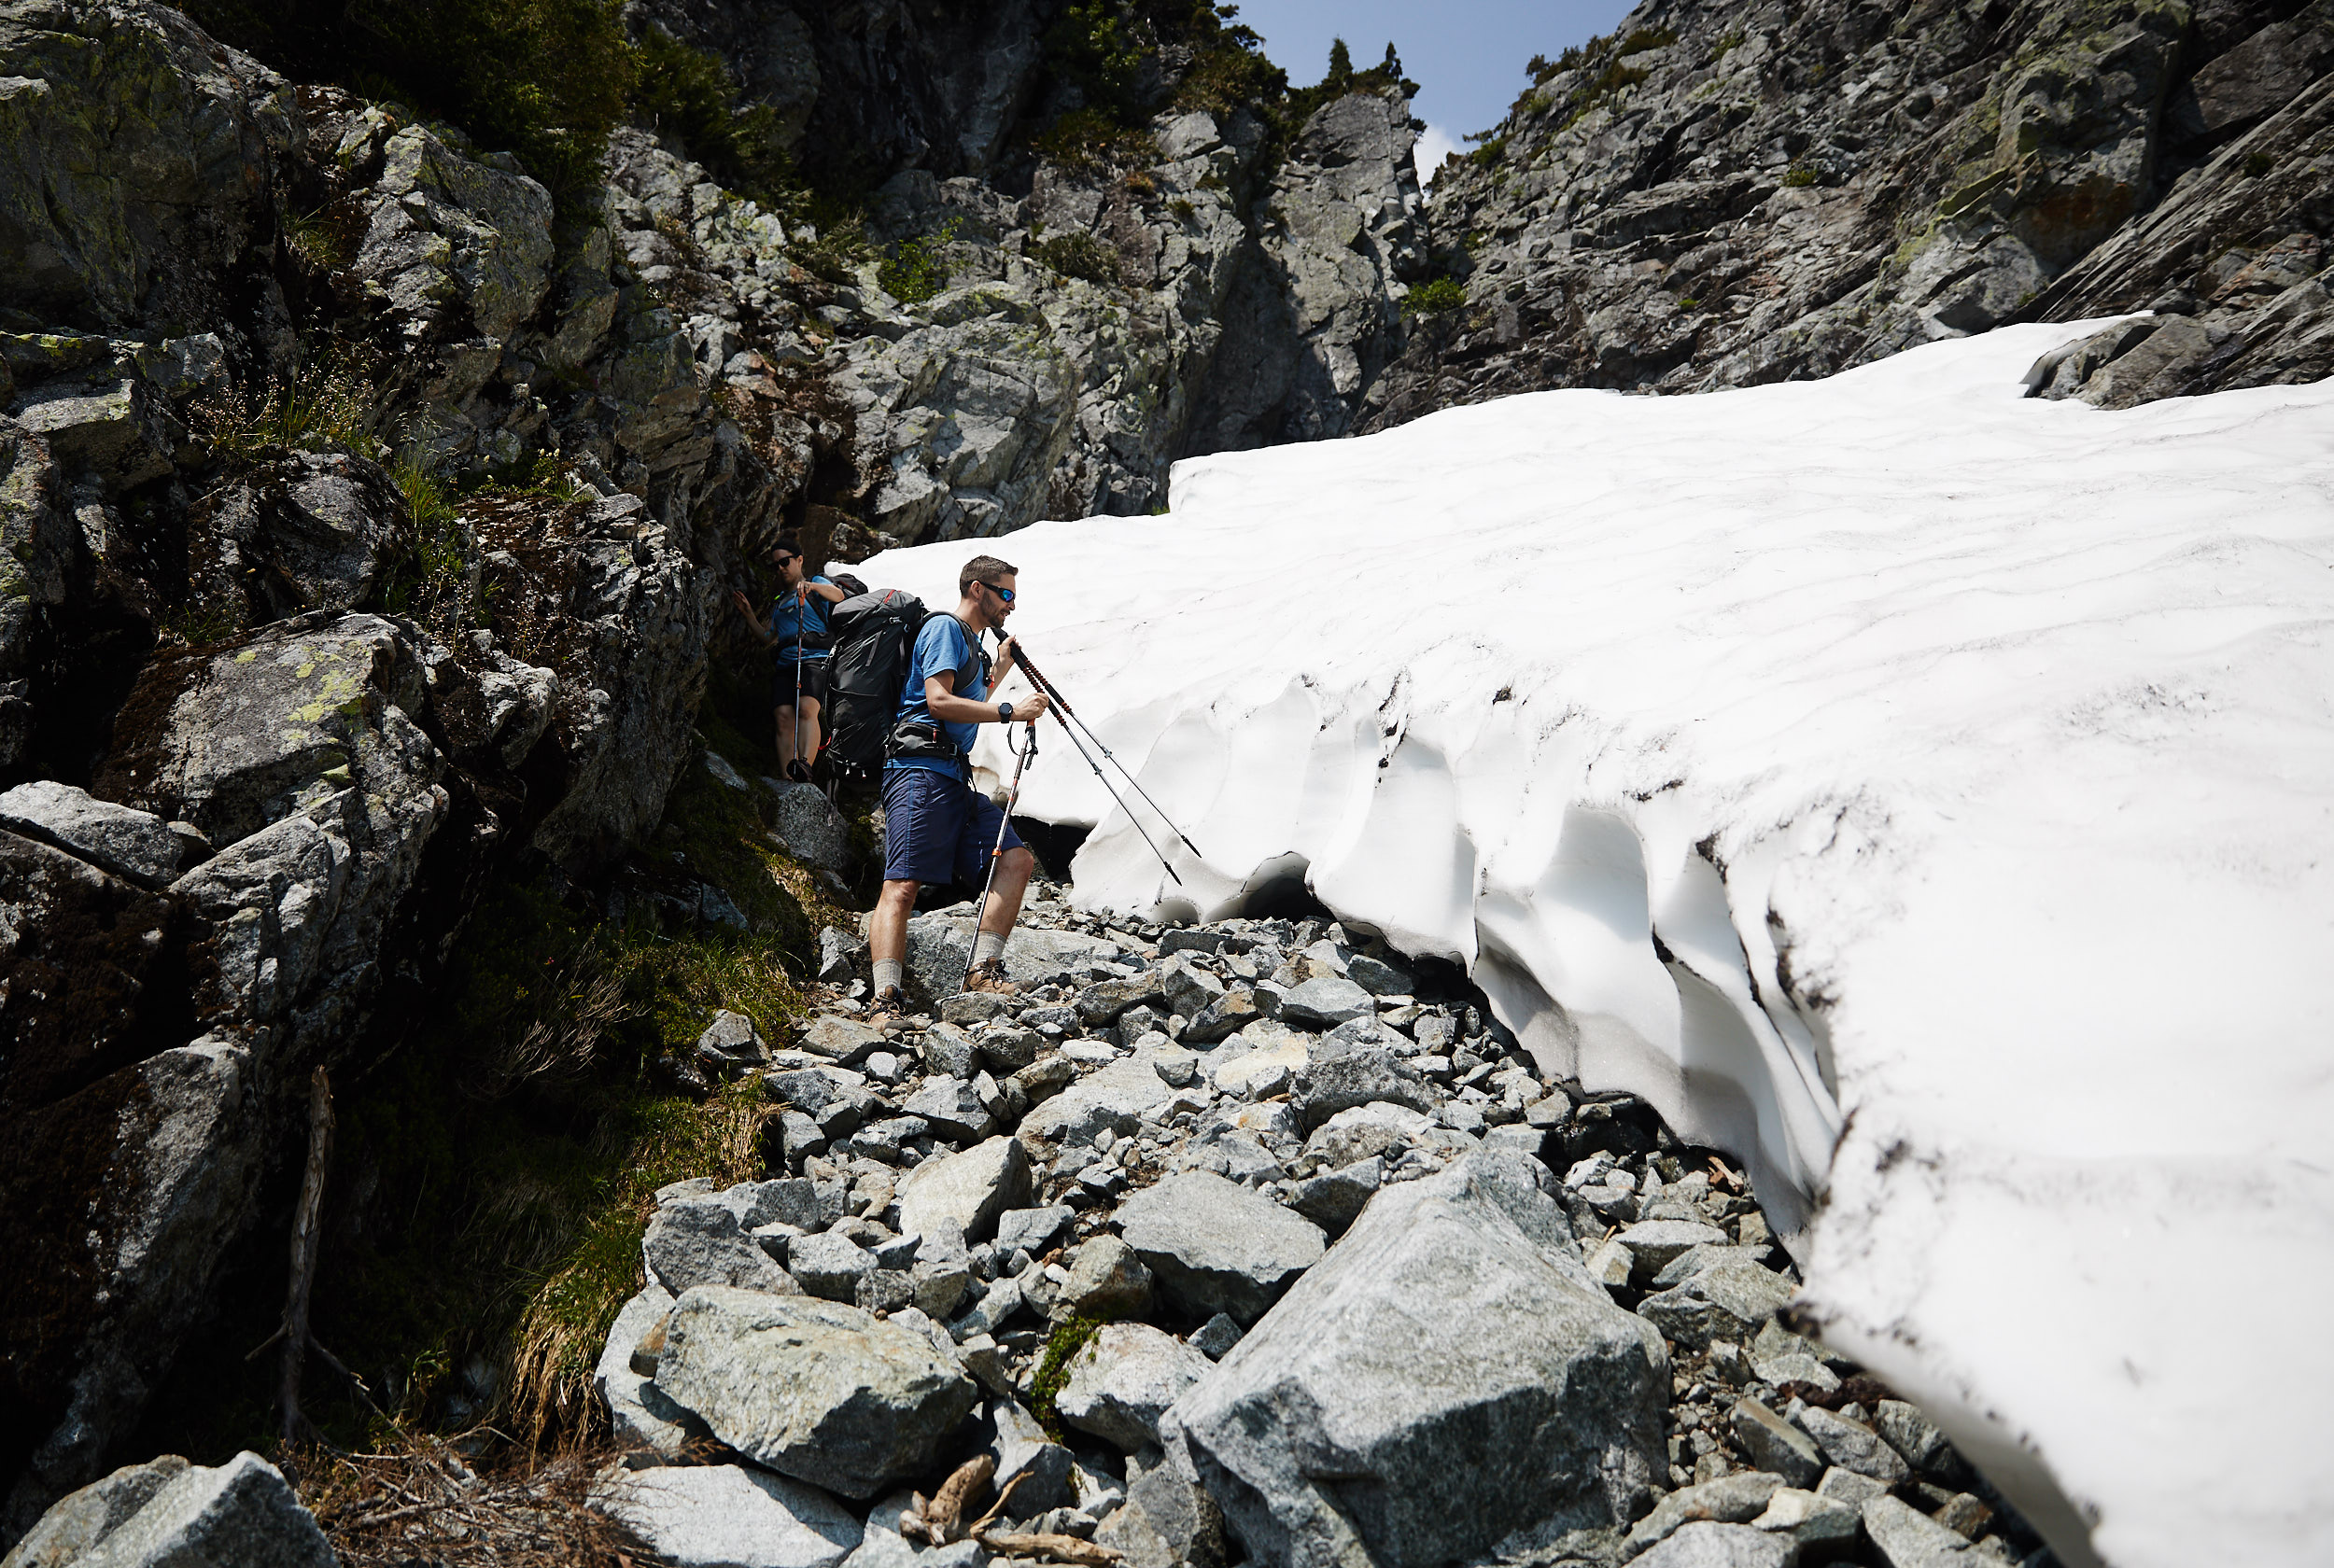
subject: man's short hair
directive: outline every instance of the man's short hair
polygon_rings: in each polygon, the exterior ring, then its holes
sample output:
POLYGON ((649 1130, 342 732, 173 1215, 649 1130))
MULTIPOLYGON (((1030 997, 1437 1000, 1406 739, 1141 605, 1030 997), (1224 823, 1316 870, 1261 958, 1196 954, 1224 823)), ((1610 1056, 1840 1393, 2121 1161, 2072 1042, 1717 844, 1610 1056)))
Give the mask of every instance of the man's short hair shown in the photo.
POLYGON ((1018 576, 1018 568, 998 557, 984 554, 971 558, 961 570, 959 584, 960 596, 969 595, 971 586, 977 581, 997 587, 1000 577, 1018 576))

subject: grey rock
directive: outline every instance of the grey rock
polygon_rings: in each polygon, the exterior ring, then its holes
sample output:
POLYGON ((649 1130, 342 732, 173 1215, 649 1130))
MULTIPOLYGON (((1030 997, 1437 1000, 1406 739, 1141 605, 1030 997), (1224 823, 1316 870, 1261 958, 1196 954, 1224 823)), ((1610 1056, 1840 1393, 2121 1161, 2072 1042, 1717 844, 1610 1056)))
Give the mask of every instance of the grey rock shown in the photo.
POLYGON ((752 1019, 743 1015, 725 1010, 717 1010, 711 1021, 698 1038, 696 1047, 699 1057, 727 1062, 749 1062, 764 1059, 767 1051, 752 1019))
POLYGON ((1219 1360, 1238 1344, 1243 1336, 1242 1328, 1229 1314, 1217 1313, 1191 1334, 1187 1342, 1213 1361, 1219 1360))
POLYGON ((1029 1067, 1036 1060, 1043 1038, 1033 1029, 1003 1027, 993 1027, 979 1037, 979 1055, 993 1072, 1009 1075, 1029 1067))
POLYGON ((941 1019, 945 1023, 961 1028, 976 1026, 993 1020, 1010 1010, 1013 1004, 1011 999, 993 992, 961 992, 947 998, 941 1007, 941 1019))
POLYGON ((1265 1015, 1253 988, 1243 986, 1231 987, 1223 995, 1211 1001, 1197 1015, 1187 1015, 1188 1021, 1182 1037, 1185 1042, 1197 1045, 1214 1045, 1223 1042, 1265 1015))
POLYGON ((1160 971, 1167 1005, 1172 1013, 1191 1020, 1201 1017, 1208 1008, 1225 994, 1224 984, 1212 973, 1190 964, 1170 961, 1160 971))
POLYGON ((1904 1459, 1871 1428, 1819 1407, 1808 1407, 1799 1419, 1801 1424, 1833 1465, 1868 1477, 1892 1487, 1909 1478, 1910 1470, 1904 1459))
POLYGON ((1434 1112, 1438 1099, 1432 1087, 1409 1064, 1389 1053, 1374 1050, 1358 1050, 1309 1063, 1295 1072, 1289 1102, 1302 1130, 1309 1134, 1338 1113, 1373 1102, 1399 1104, 1419 1112, 1434 1112))
POLYGON ((1701 1520, 1735 1524, 1755 1521, 1766 1509, 1775 1492, 1785 1484, 1779 1476, 1759 1472, 1742 1472, 1676 1491, 1656 1503, 1652 1510, 1630 1529, 1623 1544, 1629 1552, 1640 1551, 1672 1534, 1686 1524, 1701 1520))
POLYGON ((321 1529, 274 1465, 246 1450, 220 1466, 182 1468, 156 1490, 150 1499, 105 1534, 77 1561, 91 1568, 175 1568, 180 1564, 248 1564, 252 1568, 334 1568, 337 1560, 321 1529))
POLYGON ((187 825, 175 826, 151 814, 99 800, 74 786, 44 781, 20 785, 0 794, 0 825, 52 845, 117 875, 148 888, 162 888, 176 877, 184 866, 206 856, 209 847, 197 831, 187 825))
POLYGON ((1921 1474, 1949 1480, 1960 1478, 1966 1470, 1942 1433, 1917 1407, 1901 1400, 1880 1400, 1876 1409, 1874 1426, 1888 1445, 1921 1474))
POLYGON ((1652 1278, 1692 1247, 1702 1246, 1726 1246, 1730 1239, 1714 1226, 1697 1221, 1652 1220, 1638 1222, 1624 1228, 1617 1238, 1638 1260, 1647 1281, 1652 1278))
POLYGON ((1100 982, 1080 991, 1073 1002, 1080 1021, 1090 1028, 1114 1023, 1121 1015, 1137 1006, 1160 1004, 1167 1001, 1166 989, 1158 976, 1148 972, 1135 977, 1100 982))
MULTIPOLYGON (((1792 1299, 1795 1288, 1781 1276, 1750 1262, 1727 1262, 1703 1270, 1674 1288, 1649 1296, 1639 1303, 1638 1311, 1678 1342, 1703 1347, 1715 1338, 1740 1340, 1755 1333, 1758 1326, 1792 1299)), ((1641 1224, 1631 1231, 1647 1228, 1641 1224)))
POLYGON ((977 1043, 960 1026, 945 1020, 925 1031, 921 1046, 921 1058, 928 1071, 949 1078, 969 1080, 977 1070, 979 1054, 977 1043))
POLYGON ((1649 1325, 1613 1306, 1563 1254, 1532 1239, 1510 1215, 1498 1191, 1459 1169, 1384 1191, 1347 1235, 1171 1412, 1199 1474, 1255 1557, 1282 1564, 1464 1561, 1520 1529, 1613 1528, 1641 1514, 1664 1465, 1662 1407, 1669 1387, 1666 1356, 1649 1325), (1317 1455, 1338 1454, 1330 1481, 1317 1455))
POLYGON ((1174 1092, 1156 1071, 1149 1051, 1139 1050, 1074 1083, 1030 1111, 1016 1135, 1035 1157, 1047 1157, 1053 1147, 1090 1143, 1097 1133, 1106 1130, 1118 1135, 1132 1134, 1148 1116, 1168 1103, 1174 1092))
POLYGON ((1330 1237, 1342 1236, 1384 1183, 1385 1162, 1376 1156, 1315 1176, 1301 1183, 1290 1198, 1290 1206, 1318 1225, 1330 1237))
POLYGON ((665 1396, 653 1382, 653 1365, 635 1355, 643 1336, 668 1317, 675 1297, 653 1281, 622 1307, 594 1371, 594 1389, 610 1411, 612 1438, 626 1464, 635 1467, 681 1463, 687 1443, 710 1434, 700 1420, 665 1396))
POLYGON ((1366 955, 1357 954, 1346 959, 1345 976, 1374 996, 1407 996, 1414 993, 1415 982, 1408 973, 1391 964, 1366 955))
POLYGON ((696 1284, 718 1284, 779 1294, 799 1294, 803 1286, 772 1261, 761 1244, 742 1228, 734 1210, 716 1201, 696 1200, 661 1206, 652 1218, 642 1241, 642 1256, 650 1280, 676 1296, 696 1284))
POLYGON ((864 939, 833 927, 825 927, 820 932, 820 959, 816 978, 826 984, 842 985, 862 974, 867 949, 864 939))
POLYGON ((179 1455, 165 1455, 148 1462, 126 1466, 65 1496, 50 1507, 6 1557, 6 1568, 65 1568, 89 1557, 103 1540, 151 1501, 166 1484, 190 1469, 189 1462, 179 1455))
POLYGON ((930 1078, 902 1103, 903 1112, 925 1120, 936 1135, 957 1143, 986 1139, 996 1127, 995 1114, 983 1103, 973 1084, 962 1079, 936 1075, 930 1078))
POLYGON ((853 1283, 851 1300, 854 1305, 870 1312, 899 1313, 917 1306, 918 1300, 915 1277, 907 1270, 879 1267, 858 1276, 853 1283))
POLYGON ((1097 1236, 1080 1244, 1069 1257, 1068 1278, 1060 1287, 1049 1315, 1059 1319, 1084 1316, 1100 1320, 1138 1319, 1147 1316, 1152 1307, 1153 1284, 1151 1272, 1124 1240, 1113 1236, 1097 1236))
POLYGON ((1160 1440, 1160 1420, 1188 1388, 1214 1369, 1207 1357, 1170 1335, 1140 1322, 1105 1323, 1070 1363, 1068 1378, 1057 1399, 1057 1409, 1068 1424, 1101 1437, 1128 1452, 1160 1440))
POLYGON ((1641 1568, 1790 1568, 1796 1561, 1797 1545, 1790 1536, 1739 1524, 1699 1522, 1686 1524, 1633 1561, 1641 1568))
POLYGON ((832 1014, 823 1014, 813 1019, 806 1029, 799 1043, 801 1049, 847 1067, 856 1066, 888 1043, 883 1033, 862 1023, 832 1014))
POLYGON ((848 875, 852 862, 848 824, 818 787, 799 782, 784 782, 775 786, 772 814, 776 837, 795 859, 814 867, 848 875))
POLYGON ((1775 1492, 1765 1511, 1751 1522, 1760 1530, 1786 1533, 1800 1547, 1803 1561, 1833 1560, 1853 1548, 1861 1528, 1861 1506, 1799 1489, 1781 1488, 1775 1492))
POLYGON ((830 1302, 854 1303, 860 1281, 879 1267, 873 1254, 841 1235, 824 1234, 801 1237, 789 1243, 787 1271, 806 1293, 830 1302))
POLYGON ((1223 1513, 1205 1491, 1177 1472, 1172 1463, 1153 1465, 1131 1480, 1124 1505, 1110 1514, 1093 1536, 1097 1544, 1120 1553, 1132 1568, 1223 1568, 1229 1550, 1223 1513))
POLYGON ((1405 1148, 1421 1138, 1432 1123, 1426 1114, 1390 1103, 1377 1102, 1335 1113, 1306 1139, 1305 1153, 1338 1169, 1363 1159, 1382 1156, 1390 1164, 1399 1159, 1405 1148))
POLYGON ((594 1484, 593 1504, 627 1527, 662 1558, 682 1568, 834 1568, 859 1547, 865 1531, 858 1518, 823 1491, 795 1480, 733 1463, 611 1472, 594 1484))
POLYGON ((1067 1206, 1056 1204, 1048 1207, 1006 1210, 998 1217, 995 1240, 999 1252, 1007 1255, 1018 1249, 1034 1255, 1041 1255, 1051 1247, 1074 1217, 1075 1211, 1067 1206))
POLYGON ((1968 1568, 1978 1558, 1965 1538, 1954 1531, 1924 1516, 1895 1497, 1880 1494, 1863 1504, 1862 1518, 1865 1532, 1887 1568, 1968 1568))
POLYGON ((1887 1494, 1890 1489, 1884 1482, 1845 1469, 1833 1468, 1825 1470, 1815 1489, 1817 1495, 1828 1501, 1837 1503, 1856 1512, 1860 1516, 1863 1505, 1875 1497, 1887 1494))
POLYGON ((1811 1438, 1756 1399, 1745 1397, 1736 1402, 1729 1418, 1730 1427, 1744 1451, 1761 1470, 1779 1475, 1794 1487, 1807 1487, 1816 1482, 1825 1470, 1821 1453, 1811 1438))
MULTIPOLYGON (((951 1233, 969 1243, 987 1239, 993 1234, 1003 1239, 998 1219, 1024 1204, 1032 1194, 1032 1172, 1028 1153, 1015 1138, 998 1135, 958 1154, 927 1160, 908 1174, 898 1192, 901 1234, 935 1237, 951 1233)), ((1017 1246, 1033 1225, 1025 1222, 1015 1233, 1017 1246)))
POLYGON ((1357 1018, 1375 1017, 1375 1002, 1370 992, 1352 981, 1331 977, 1318 977, 1305 981, 1287 993, 1280 1001, 1280 1019, 1301 1027, 1328 1029, 1357 1018))
POLYGON ((1196 1317, 1224 1310, 1241 1321, 1255 1321, 1301 1275, 1322 1257, 1325 1241, 1319 1226, 1246 1188, 1210 1172, 1193 1172, 1170 1177, 1129 1199, 1117 1215, 1121 1235, 1152 1270, 1163 1296, 1180 1310, 1196 1317))
POLYGON ((1113 1034, 1122 1047, 1132 1049, 1150 1035, 1159 1034, 1163 1043, 1168 1018, 1150 1005, 1138 1005, 1120 1015, 1113 1028, 1113 1034))
POLYGON ((716 1435, 752 1462, 851 1498, 872 1498, 890 1483, 924 1473, 977 1398, 977 1385, 918 1334, 850 1307, 809 1298, 767 1296, 719 1287, 701 1287, 683 1295, 674 1308, 655 1380, 660 1391, 704 1420, 716 1435))
POLYGON ((245 593, 273 620, 314 609, 346 610, 377 597, 388 570, 414 547, 407 511, 392 478, 375 463, 344 454, 300 452, 262 466, 232 483, 218 497, 213 517, 219 541, 221 570, 243 581, 245 593))
POLYGON ((1074 1459, 1070 1449, 1050 1440, 1038 1421, 1009 1396, 991 1401, 990 1411, 993 1433, 987 1449, 996 1466, 991 1483, 994 1495, 1014 1488, 1005 1504, 1006 1517, 1019 1521, 1059 1507, 1074 1506, 1078 1502, 1071 1478, 1074 1459))

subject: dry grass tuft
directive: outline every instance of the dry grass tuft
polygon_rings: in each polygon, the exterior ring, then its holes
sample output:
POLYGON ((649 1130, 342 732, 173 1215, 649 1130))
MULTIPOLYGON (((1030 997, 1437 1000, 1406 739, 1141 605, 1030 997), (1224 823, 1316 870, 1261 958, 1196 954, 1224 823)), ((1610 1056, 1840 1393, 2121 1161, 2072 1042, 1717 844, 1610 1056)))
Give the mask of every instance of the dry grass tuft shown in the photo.
POLYGON ((606 1452, 574 1451, 543 1461, 500 1445, 501 1463, 472 1470, 452 1446, 400 1432, 392 1452, 344 1454, 317 1449, 296 1457, 287 1467, 345 1568, 401 1568, 419 1562, 437 1568, 643 1568, 664 1561, 624 1527, 590 1505, 594 1476, 613 1457, 606 1452))

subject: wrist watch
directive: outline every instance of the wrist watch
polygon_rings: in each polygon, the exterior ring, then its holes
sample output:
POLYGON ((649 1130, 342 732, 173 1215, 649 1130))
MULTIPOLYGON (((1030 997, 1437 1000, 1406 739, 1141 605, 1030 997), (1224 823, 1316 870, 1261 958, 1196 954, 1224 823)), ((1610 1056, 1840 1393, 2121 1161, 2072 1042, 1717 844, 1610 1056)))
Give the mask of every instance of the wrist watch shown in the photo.
POLYGON ((1014 715, 1013 705, 1008 701, 1000 701, 997 706, 999 722, 1010 722, 1014 715))

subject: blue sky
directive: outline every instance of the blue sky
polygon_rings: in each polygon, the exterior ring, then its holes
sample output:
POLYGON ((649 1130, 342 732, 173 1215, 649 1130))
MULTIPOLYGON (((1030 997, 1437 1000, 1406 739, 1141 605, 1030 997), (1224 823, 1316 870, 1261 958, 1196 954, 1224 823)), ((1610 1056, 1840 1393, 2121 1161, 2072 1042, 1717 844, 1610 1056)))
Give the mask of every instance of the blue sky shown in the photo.
POLYGON ((1238 19, 1265 36, 1268 55, 1300 86, 1318 81, 1324 76, 1331 39, 1344 36, 1357 67, 1377 63, 1389 39, 1396 45, 1410 78, 1422 85, 1412 112, 1428 124, 1416 155, 1423 175, 1467 134, 1490 129, 1527 84, 1525 64, 1535 52, 1549 55, 1613 28, 1633 7, 1629 0, 1441 0, 1430 5, 1385 0, 1241 0, 1238 19))

